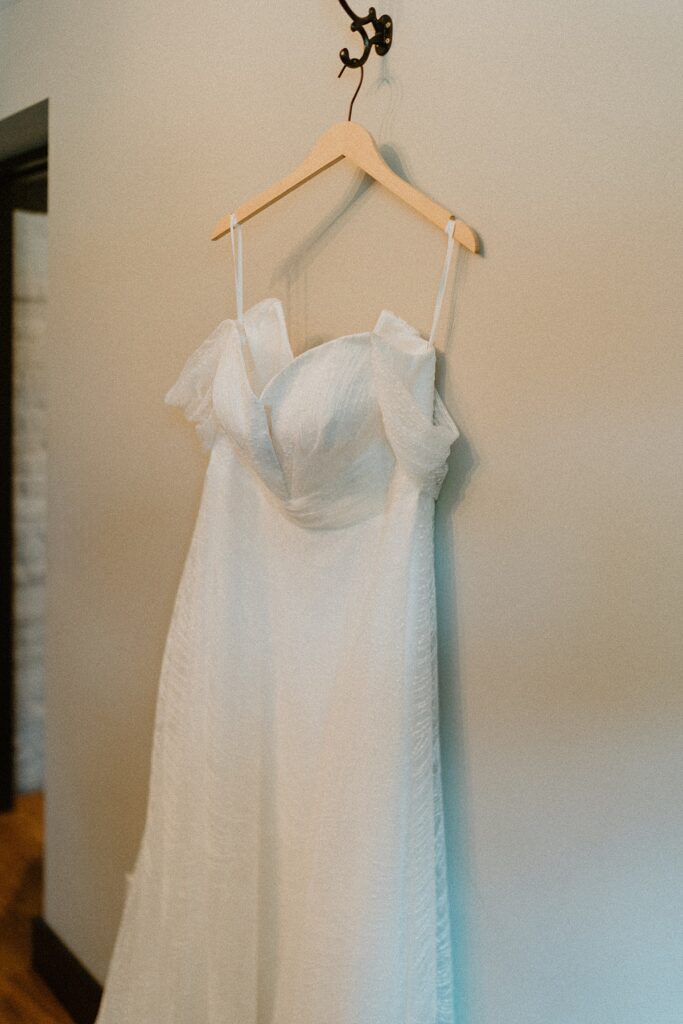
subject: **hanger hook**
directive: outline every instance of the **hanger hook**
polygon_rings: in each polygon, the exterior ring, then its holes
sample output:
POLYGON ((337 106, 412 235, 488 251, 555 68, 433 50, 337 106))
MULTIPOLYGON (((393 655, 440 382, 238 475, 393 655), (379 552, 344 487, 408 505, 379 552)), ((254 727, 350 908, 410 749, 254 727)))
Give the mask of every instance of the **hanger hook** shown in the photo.
MULTIPOLYGON (((350 102, 347 120, 351 122, 353 105, 362 85, 364 76, 364 69, 362 63, 360 66, 360 77, 359 82, 350 102)), ((340 70, 338 77, 341 77, 345 69, 346 65, 340 70)))
POLYGON ((347 47, 339 51, 342 64, 338 77, 342 75, 346 67, 360 68, 360 80, 351 100, 347 119, 351 122, 353 105, 363 83, 364 67, 373 46, 379 55, 385 55, 391 47, 393 35, 393 24, 390 15, 383 15, 378 18, 374 7, 370 7, 368 15, 362 18, 358 17, 345 0, 339 0, 340 5, 351 19, 351 30, 360 34, 363 45, 363 52, 360 57, 351 58, 347 47), (366 31, 365 26, 371 22, 375 33, 370 37, 366 31))

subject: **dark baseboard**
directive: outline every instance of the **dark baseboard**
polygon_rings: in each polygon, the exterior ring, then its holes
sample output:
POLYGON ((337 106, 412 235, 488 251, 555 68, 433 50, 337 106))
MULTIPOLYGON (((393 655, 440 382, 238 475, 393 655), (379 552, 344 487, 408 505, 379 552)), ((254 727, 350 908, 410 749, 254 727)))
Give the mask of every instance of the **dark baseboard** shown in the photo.
POLYGON ((65 1008, 77 1024, 93 1024, 96 1018, 102 995, 102 987, 40 915, 32 918, 32 932, 31 943, 32 951, 31 966, 42 979, 65 1008))

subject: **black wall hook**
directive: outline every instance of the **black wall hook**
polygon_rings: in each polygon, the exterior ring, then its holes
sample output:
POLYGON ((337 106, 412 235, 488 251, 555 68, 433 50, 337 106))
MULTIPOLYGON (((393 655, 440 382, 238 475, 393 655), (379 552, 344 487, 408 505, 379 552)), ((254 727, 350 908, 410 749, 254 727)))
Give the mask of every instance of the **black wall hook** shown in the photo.
POLYGON ((363 66, 367 60, 373 45, 377 54, 381 56, 385 55, 391 47, 393 30, 393 25, 391 17, 385 14, 377 18, 375 7, 370 7, 368 15, 364 17, 358 17, 344 0, 339 0, 340 5, 351 19, 351 30, 360 34, 363 45, 363 53, 357 58, 351 57, 347 48, 343 48, 340 52, 340 57, 345 67, 358 68, 363 66), (374 34, 370 37, 364 27, 371 23, 374 34))

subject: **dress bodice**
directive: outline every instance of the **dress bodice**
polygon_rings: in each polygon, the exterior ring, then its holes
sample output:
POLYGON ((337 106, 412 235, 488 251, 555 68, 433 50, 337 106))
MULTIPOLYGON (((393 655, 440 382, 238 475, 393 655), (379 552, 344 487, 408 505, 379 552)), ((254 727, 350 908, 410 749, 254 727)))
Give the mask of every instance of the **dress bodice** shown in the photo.
POLYGON ((220 439, 253 473, 287 517, 308 528, 348 525, 379 512, 395 488, 425 492, 436 498, 446 473, 449 449, 460 433, 435 389, 435 349, 414 328, 388 310, 382 311, 372 331, 340 336, 293 356, 281 301, 268 297, 247 310, 240 318, 223 320, 188 360, 174 386, 166 393, 166 403, 181 406, 195 424, 206 448, 211 451, 220 439))

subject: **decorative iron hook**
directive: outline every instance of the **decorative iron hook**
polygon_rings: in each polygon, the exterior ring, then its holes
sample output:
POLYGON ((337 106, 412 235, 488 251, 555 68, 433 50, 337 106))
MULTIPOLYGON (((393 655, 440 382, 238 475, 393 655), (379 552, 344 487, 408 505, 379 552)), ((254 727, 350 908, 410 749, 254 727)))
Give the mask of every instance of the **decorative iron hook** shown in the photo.
POLYGON ((377 54, 381 56, 385 55, 391 47, 393 31, 393 24, 390 15, 383 15, 378 18, 374 7, 370 7, 368 15, 362 18, 356 15, 345 0, 339 0, 340 5, 351 19, 351 30, 360 34, 363 45, 363 52, 361 56, 356 58, 351 57, 347 48, 343 48, 340 52, 340 57, 345 67, 358 68, 363 66, 367 60, 373 45, 377 54), (364 27, 371 22, 375 34, 369 36, 364 27))

